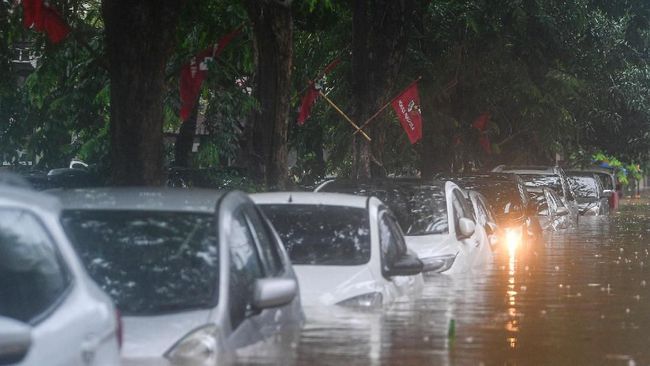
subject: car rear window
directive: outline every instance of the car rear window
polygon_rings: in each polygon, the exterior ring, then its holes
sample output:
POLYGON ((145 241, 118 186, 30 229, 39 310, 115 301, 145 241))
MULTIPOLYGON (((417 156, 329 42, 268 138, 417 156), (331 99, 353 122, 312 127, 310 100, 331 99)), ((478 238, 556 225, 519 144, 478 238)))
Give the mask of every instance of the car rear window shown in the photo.
POLYGON ((598 188, 596 180, 592 177, 582 176, 570 176, 568 178, 570 182, 572 188, 577 197, 582 198, 597 198, 599 195, 598 188))
POLYGON ((559 195, 563 195, 563 191, 562 182, 560 176, 556 175, 525 174, 520 174, 520 177, 524 180, 526 185, 532 187, 546 187, 555 190, 559 195))
POLYGON ((152 314, 213 307, 217 302, 219 275, 219 251, 217 230, 214 216, 210 214, 181 212, 99 210, 66 210, 62 217, 63 226, 92 278, 110 295, 124 314, 152 314))
POLYGON ((370 241, 370 231, 368 211, 364 208, 324 205, 290 204, 268 204, 260 206, 275 228, 282 240, 285 246, 293 264, 302 265, 338 265, 345 266, 366 264, 370 259, 371 250, 370 241))

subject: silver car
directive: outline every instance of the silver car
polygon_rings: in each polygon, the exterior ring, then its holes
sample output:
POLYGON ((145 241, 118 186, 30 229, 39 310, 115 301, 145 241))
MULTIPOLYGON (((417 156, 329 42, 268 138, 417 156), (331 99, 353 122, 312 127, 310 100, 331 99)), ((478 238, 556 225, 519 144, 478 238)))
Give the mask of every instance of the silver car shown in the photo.
POLYGON ((89 277, 62 229, 60 220, 61 206, 53 197, 27 189, 7 186, 3 184, 0 188, 0 365, 29 366, 89 366, 118 365, 120 361, 119 343, 121 338, 120 320, 112 301, 89 277))
POLYGON ((244 347, 269 344, 273 346, 279 338, 287 345, 297 334, 304 321, 296 277, 286 253, 275 231, 248 196, 240 192, 223 192, 207 190, 126 188, 61 191, 56 193, 65 204, 62 222, 90 274, 113 298, 124 317, 124 341, 123 356, 126 364, 179 365, 212 365, 224 359, 228 360, 244 347))

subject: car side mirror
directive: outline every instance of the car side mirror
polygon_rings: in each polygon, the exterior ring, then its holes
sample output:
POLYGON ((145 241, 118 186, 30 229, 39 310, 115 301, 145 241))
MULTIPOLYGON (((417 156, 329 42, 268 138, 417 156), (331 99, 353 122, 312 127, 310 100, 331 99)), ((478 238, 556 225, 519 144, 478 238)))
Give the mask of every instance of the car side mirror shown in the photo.
POLYGON ((467 238, 471 237, 474 233, 476 229, 476 225, 475 222, 470 219, 466 218, 462 217, 464 218, 460 218, 458 228, 458 234, 461 239, 467 238))
POLYGON ((298 292, 298 285, 295 279, 277 278, 266 278, 262 279, 257 279, 255 283, 253 304, 256 309, 264 309, 282 306, 287 304, 294 299, 298 292))
POLYGON ((570 213, 568 209, 569 208, 563 207, 559 207, 556 212, 558 216, 565 216, 569 214, 570 213))
POLYGON ((610 195, 614 194, 615 192, 615 191, 607 189, 606 189, 602 191, 603 196, 610 195))
POLYGON ((28 352, 31 346, 31 328, 27 325, 18 321, 4 317, 0 317, 0 365, 12 365, 18 363, 24 359, 28 352))
POLYGON ((423 270, 424 266, 421 260, 416 256, 412 254, 405 254, 396 261, 391 265, 390 265, 386 274, 388 277, 399 276, 410 276, 420 274, 423 270))

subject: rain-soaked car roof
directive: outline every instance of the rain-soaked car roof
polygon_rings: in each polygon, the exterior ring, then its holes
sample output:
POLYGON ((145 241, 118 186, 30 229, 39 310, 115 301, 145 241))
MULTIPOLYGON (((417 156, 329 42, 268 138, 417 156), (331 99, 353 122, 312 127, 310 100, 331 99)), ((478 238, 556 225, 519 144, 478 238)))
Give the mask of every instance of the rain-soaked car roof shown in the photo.
POLYGON ((221 191, 205 189, 178 189, 143 187, 131 188, 105 188, 62 190, 54 190, 49 192, 59 197, 65 209, 112 210, 136 210, 159 211, 214 212, 217 203, 224 195, 226 191, 221 191))

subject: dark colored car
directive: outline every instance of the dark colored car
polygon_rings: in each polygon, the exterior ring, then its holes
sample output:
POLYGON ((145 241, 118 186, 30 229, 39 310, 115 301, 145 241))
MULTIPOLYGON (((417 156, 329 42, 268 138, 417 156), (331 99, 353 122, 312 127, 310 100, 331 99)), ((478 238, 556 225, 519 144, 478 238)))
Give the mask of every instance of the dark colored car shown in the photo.
POLYGON ((542 229, 538 220, 535 207, 530 201, 529 195, 523 180, 514 174, 504 173, 483 173, 481 174, 449 175, 437 175, 438 179, 448 179, 454 182, 464 189, 477 191, 485 197, 496 215, 497 223, 502 230, 502 244, 514 240, 520 240, 524 243, 529 244, 543 241, 542 229))

